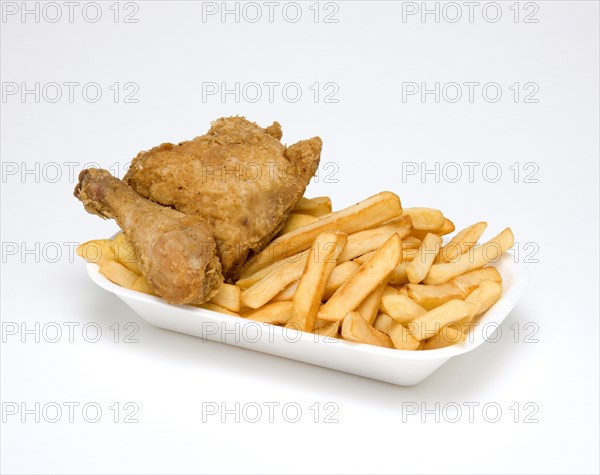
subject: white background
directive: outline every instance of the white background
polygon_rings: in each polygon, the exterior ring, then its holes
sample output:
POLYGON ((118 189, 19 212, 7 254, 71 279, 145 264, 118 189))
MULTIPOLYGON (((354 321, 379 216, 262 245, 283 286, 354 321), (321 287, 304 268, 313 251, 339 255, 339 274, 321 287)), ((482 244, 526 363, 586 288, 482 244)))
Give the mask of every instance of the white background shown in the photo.
POLYGON ((45 97, 6 95, 1 104, 2 205, 2 297, 1 397, 4 407, 56 403, 66 410, 58 423, 3 413, 0 460, 2 473, 196 473, 209 472, 598 473, 598 2, 543 2, 518 6, 519 22, 511 2, 500 2, 501 19, 492 24, 495 11, 482 2, 476 5, 472 23, 462 2, 462 19, 452 24, 457 10, 441 10, 439 22, 431 15, 401 16, 414 6, 395 2, 338 2, 333 24, 322 21, 336 7, 320 5, 318 23, 308 2, 301 5, 302 17, 296 24, 282 16, 282 1, 271 24, 264 4, 260 22, 250 23, 255 11, 246 10, 237 23, 233 15, 202 17, 201 2, 137 2, 136 23, 123 23, 124 4, 117 24, 110 3, 102 3, 102 19, 90 24, 77 9, 72 24, 61 1, 63 19, 51 24, 57 11, 43 10, 38 24, 32 16, 8 15, 1 23, 3 91, 12 83, 99 83, 104 96, 96 103, 88 103, 77 88, 72 104, 66 96, 54 104, 45 97), (287 144, 319 134, 324 140, 322 162, 337 170, 330 181, 322 173, 308 189, 307 195, 330 195, 338 209, 385 189, 399 193, 404 206, 440 206, 459 228, 485 218, 490 234, 508 225, 515 231, 521 261, 527 257, 533 280, 525 296, 503 325, 501 339, 452 360, 416 387, 398 387, 149 327, 114 296, 91 284, 80 261, 69 256, 69 244, 112 235, 117 225, 87 214, 71 194, 75 183, 68 170, 94 161, 123 175, 124 166, 137 152, 165 141, 181 141, 204 133, 216 117, 241 114, 263 125, 280 120, 287 144), (246 97, 202 97, 203 82, 262 82, 299 83, 304 95, 296 104, 278 94, 251 104, 246 97), (477 88, 472 103, 465 97, 453 104, 451 91, 436 104, 433 95, 402 97, 403 83, 471 82, 500 84, 503 98, 490 104, 477 88), (258 423, 211 416, 202 421, 203 402, 235 408, 235 404, 296 403, 303 409, 299 423, 286 422, 279 407, 271 423, 266 412, 258 423), (10 322, 33 329, 54 322, 65 330, 58 343, 6 331, 10 322), (111 84, 137 83, 136 103, 113 102, 111 84), (315 102, 311 84, 337 83, 336 103, 315 102), (441 175, 403 176, 403 162, 439 166, 441 175), (449 163, 478 162, 472 181, 466 171, 456 184, 449 163), (92 401, 104 410, 97 424, 84 421, 80 408, 92 401), (88 343, 81 334, 82 325, 91 322, 104 330, 98 343, 88 343), (497 423, 488 422, 481 408, 489 402, 503 411, 497 423), (138 343, 123 343, 127 322, 139 324, 138 343), (522 87, 529 82, 537 84, 536 103, 524 103, 522 87), (497 183, 480 171, 491 161, 503 172, 497 183), (124 423, 127 402, 138 404, 137 423, 124 423), (336 423, 324 423, 326 403, 337 404, 336 423), (70 424, 64 402, 80 403, 70 424), (72 344, 67 336, 67 322, 78 322, 72 344), (408 415, 414 404, 434 412, 408 415), (522 86, 517 103, 510 87, 517 82, 522 86), (109 407, 115 403, 121 408, 117 424, 109 407), (456 404, 464 410, 456 423, 451 422, 456 404), (465 404, 478 404, 471 421, 465 404), (516 183, 511 165, 516 162, 521 171, 516 183), (525 182, 525 173, 534 171, 534 183, 525 182), (311 406, 322 408, 315 423, 311 406), (111 325, 121 328, 117 344, 111 325), (523 22, 528 13, 538 23, 523 22))

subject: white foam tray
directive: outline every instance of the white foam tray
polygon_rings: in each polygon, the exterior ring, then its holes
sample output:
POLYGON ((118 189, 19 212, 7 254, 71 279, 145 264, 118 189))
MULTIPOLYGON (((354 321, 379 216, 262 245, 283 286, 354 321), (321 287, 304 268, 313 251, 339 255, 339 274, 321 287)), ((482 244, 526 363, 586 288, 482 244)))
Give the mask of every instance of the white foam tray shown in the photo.
POLYGON ((390 349, 324 337, 228 315, 191 306, 166 304, 162 299, 118 286, 104 277, 96 264, 87 264, 88 274, 95 283, 116 295, 148 323, 161 328, 316 365, 398 385, 413 385, 422 381, 451 358, 474 350, 494 333, 494 328, 500 325, 517 303, 526 288, 530 275, 524 265, 515 263, 512 253, 507 253, 495 264, 503 279, 504 291, 502 297, 480 320, 478 326, 474 327, 465 342, 441 349, 422 351, 409 351, 390 349))

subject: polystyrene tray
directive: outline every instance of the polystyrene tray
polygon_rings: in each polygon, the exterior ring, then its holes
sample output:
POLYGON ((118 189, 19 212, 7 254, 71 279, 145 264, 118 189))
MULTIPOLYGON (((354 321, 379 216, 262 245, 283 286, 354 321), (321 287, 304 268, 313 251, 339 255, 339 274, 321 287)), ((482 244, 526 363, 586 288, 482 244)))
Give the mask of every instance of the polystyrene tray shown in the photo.
POLYGON ((529 278, 529 273, 523 265, 515 263, 512 253, 507 253, 494 265, 502 275, 504 291, 499 301, 480 319, 479 324, 473 328, 465 342, 444 348, 425 351, 410 351, 391 349, 341 340, 257 322, 192 306, 167 304, 162 299, 115 285, 100 273, 97 264, 88 264, 87 269, 92 280, 101 287, 116 295, 146 321, 158 327, 203 338, 333 369, 399 385, 413 385, 421 382, 452 357, 472 351, 494 333, 494 328, 500 325, 514 307, 524 292, 529 278))

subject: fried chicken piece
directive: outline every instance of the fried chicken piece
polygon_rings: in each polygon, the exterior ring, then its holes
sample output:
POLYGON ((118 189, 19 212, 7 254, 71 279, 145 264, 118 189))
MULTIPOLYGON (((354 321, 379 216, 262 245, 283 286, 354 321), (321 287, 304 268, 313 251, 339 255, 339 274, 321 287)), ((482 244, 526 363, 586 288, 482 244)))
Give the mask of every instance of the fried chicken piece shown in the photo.
POLYGON ((282 135, 281 126, 276 122, 264 129, 242 117, 232 117, 215 120, 207 134, 176 145, 167 143, 136 155, 124 180, 140 195, 163 205, 172 207, 187 215, 200 216, 209 221, 212 227, 224 276, 231 281, 236 278, 247 259, 261 250, 279 232, 292 208, 303 194, 319 163, 322 141, 317 137, 299 142, 287 148, 280 141, 282 135))
POLYGON ((208 300, 221 286, 223 279, 210 224, 199 215, 190 216, 152 202, 140 196, 121 180, 112 176, 108 171, 99 169, 82 170, 74 193, 77 198, 82 201, 87 211, 105 218, 114 218, 133 245, 143 273, 157 293, 169 303, 183 304, 190 303, 201 304, 208 300))

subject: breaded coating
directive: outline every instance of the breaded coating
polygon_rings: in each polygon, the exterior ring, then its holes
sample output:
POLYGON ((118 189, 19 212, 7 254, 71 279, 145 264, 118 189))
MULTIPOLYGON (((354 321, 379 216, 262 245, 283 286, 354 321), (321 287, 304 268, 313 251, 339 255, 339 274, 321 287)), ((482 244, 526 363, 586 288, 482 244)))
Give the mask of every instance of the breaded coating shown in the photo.
POLYGON ((167 143, 138 154, 123 180, 140 195, 164 206, 171 207, 187 215, 202 217, 211 224, 223 273, 230 282, 236 278, 247 259, 262 250, 281 228, 290 211, 301 196, 318 167, 322 145, 321 139, 317 137, 287 147, 280 142, 282 135, 281 126, 276 122, 264 129, 240 116, 217 119, 206 134, 176 145, 167 143))
POLYGON ((216 248, 211 225, 199 215, 186 215, 173 209, 154 203, 140 196, 121 180, 112 176, 108 171, 100 169, 88 169, 81 172, 74 194, 84 205, 87 211, 105 218, 114 218, 132 244, 143 273, 149 281, 156 293, 170 303, 183 304, 191 303, 198 304, 204 303, 216 292, 223 282, 220 262, 216 254, 216 248))

